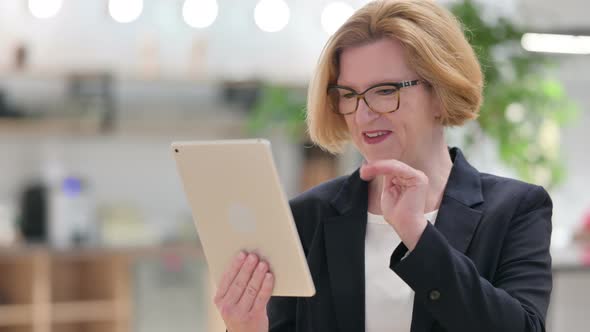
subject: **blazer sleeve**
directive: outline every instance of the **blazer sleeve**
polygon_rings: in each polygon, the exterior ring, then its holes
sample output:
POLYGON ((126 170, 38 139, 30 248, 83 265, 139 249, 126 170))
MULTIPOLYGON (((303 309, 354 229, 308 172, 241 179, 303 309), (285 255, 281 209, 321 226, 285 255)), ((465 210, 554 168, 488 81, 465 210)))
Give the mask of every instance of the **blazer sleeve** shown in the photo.
POLYGON ((518 208, 502 243, 501 257, 493 280, 489 281, 481 277, 471 259, 452 247, 438 230, 429 222, 414 250, 401 261, 407 249, 402 243, 392 255, 389 267, 415 291, 416 300, 421 302, 439 324, 448 331, 471 331, 538 332, 545 331, 545 321, 552 285, 550 246, 552 207, 552 202, 548 194, 542 187, 533 186, 525 195, 518 208))
POLYGON ((295 330, 296 297, 272 297, 267 305, 267 312, 269 320, 269 332, 294 332, 295 330))

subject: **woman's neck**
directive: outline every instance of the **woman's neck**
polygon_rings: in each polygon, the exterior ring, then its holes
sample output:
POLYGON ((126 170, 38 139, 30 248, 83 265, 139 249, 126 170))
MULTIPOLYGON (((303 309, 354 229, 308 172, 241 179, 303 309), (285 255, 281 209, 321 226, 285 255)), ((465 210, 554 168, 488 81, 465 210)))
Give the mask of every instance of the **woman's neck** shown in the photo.
MULTIPOLYGON (((425 209, 425 213, 433 211, 438 209, 442 200, 443 195, 453 164, 448 151, 447 146, 444 144, 420 156, 412 162, 400 160, 415 169, 420 170, 425 173, 429 180, 429 188, 426 200, 425 209)), ((381 215, 380 200, 382 189, 383 176, 377 176, 369 184, 369 196, 368 209, 370 213, 381 215)))

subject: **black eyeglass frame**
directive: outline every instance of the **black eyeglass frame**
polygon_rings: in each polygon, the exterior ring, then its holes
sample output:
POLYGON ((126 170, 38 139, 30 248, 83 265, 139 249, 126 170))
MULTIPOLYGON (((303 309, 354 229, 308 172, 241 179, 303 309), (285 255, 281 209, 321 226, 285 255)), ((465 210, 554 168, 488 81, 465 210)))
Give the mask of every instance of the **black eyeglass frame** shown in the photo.
POLYGON ((343 113, 339 112, 336 106, 332 107, 333 111, 338 114, 343 115, 347 115, 355 113, 357 111, 360 99, 362 99, 369 108, 372 111, 379 114, 393 113, 399 109, 401 97, 400 94, 400 90, 405 87, 409 87, 418 85, 423 81, 419 79, 407 81, 397 82, 385 82, 374 85, 368 88, 361 93, 356 92, 355 90, 351 88, 346 86, 336 85, 328 85, 327 93, 334 89, 343 89, 349 91, 354 94, 354 97, 356 97, 356 104, 353 112, 343 113), (384 112, 380 112, 373 109, 370 105, 365 98, 365 94, 372 89, 384 86, 392 86, 396 88, 397 98, 397 104, 394 110, 384 112))

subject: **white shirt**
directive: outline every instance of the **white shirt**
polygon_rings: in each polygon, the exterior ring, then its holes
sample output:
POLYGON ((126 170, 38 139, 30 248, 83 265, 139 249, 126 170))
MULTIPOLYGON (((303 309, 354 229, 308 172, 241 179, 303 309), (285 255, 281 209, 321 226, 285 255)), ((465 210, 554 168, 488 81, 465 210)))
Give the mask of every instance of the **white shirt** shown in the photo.
MULTIPOLYGON (((410 332, 414 292, 410 287, 389 268, 391 255, 396 247, 400 244, 401 240, 391 225, 386 222, 383 216, 368 213, 367 226, 365 242, 365 332, 410 332)), ((439 210, 436 210, 425 214, 426 219, 434 224, 439 210)))

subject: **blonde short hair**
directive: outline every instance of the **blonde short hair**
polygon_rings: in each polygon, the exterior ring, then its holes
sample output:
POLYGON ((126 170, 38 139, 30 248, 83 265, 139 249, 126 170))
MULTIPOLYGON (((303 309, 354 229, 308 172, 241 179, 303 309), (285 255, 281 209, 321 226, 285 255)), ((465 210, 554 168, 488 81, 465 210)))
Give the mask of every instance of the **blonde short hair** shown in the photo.
POLYGON ((466 39, 459 21, 446 9, 430 0, 382 0, 369 3, 354 13, 329 39, 322 52, 313 78, 308 88, 307 119, 308 130, 311 140, 322 148, 333 153, 341 153, 349 139, 349 134, 343 116, 332 111, 330 101, 327 95, 328 84, 335 84, 339 74, 339 57, 344 49, 370 43, 383 38, 394 38, 403 44, 410 65, 423 80, 427 81, 441 102, 443 112, 440 119, 442 126, 457 126, 477 117, 482 102, 483 76, 477 57, 466 39))

